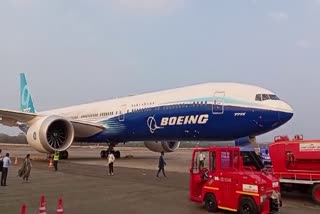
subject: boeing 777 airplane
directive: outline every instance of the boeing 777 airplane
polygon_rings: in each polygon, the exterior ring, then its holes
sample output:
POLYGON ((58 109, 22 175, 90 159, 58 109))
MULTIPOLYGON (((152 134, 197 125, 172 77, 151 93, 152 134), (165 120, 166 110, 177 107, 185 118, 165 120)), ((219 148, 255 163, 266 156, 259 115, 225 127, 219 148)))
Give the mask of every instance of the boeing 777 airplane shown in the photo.
MULTIPOLYGON (((254 142, 256 136, 266 133, 279 127, 291 119, 293 115, 293 109, 272 92, 263 88, 246 84, 232 83, 207 83, 120 98, 39 112, 35 109, 25 76, 22 72, 20 76, 20 91, 21 111, 0 109, 1 124, 8 126, 17 126, 25 133, 29 145, 38 152, 51 154, 55 151, 59 151, 65 159, 68 155, 67 149, 75 142, 105 142, 111 147, 121 143, 133 141, 143 141, 147 149, 156 152, 173 152, 179 148, 181 141, 226 141, 235 140, 239 146, 254 142)), ((101 151, 101 158, 105 157, 108 151, 101 151)), ((120 152, 112 150, 116 157, 120 157, 120 152)))

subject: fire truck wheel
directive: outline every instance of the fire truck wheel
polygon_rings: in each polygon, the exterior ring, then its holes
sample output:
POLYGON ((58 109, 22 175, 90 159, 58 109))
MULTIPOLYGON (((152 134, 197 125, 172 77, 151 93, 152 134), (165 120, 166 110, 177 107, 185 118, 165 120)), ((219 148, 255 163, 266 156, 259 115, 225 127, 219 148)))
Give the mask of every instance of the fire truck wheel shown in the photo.
POLYGON ((313 186, 312 191, 312 197, 315 203, 318 203, 316 204, 320 205, 320 184, 317 184, 313 186))
POLYGON ((213 194, 209 193, 208 193, 205 198, 205 208, 206 208, 208 212, 217 212, 218 210, 218 208, 215 196, 213 194))
POLYGON ((258 212, 258 211, 255 201, 250 197, 244 197, 240 200, 239 209, 239 214, 257 214, 258 212))

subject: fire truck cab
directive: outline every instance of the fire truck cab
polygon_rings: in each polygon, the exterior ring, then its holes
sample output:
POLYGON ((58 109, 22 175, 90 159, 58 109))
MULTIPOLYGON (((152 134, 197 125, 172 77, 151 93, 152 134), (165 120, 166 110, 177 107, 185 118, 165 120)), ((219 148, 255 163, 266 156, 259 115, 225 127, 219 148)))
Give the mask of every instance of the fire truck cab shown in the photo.
POLYGON ((200 204, 204 204, 206 209, 210 212, 216 212, 220 209, 237 212, 241 214, 248 213, 257 214, 278 213, 282 204, 280 194, 279 179, 270 174, 266 171, 248 170, 243 166, 243 162, 239 147, 211 147, 207 148, 194 148, 192 156, 192 163, 190 171, 190 200, 200 204))

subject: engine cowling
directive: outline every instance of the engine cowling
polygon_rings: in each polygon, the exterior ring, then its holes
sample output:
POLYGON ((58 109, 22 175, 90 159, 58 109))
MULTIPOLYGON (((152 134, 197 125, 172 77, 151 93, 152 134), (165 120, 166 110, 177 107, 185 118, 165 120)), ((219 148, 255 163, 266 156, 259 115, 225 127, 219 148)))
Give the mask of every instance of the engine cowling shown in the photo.
POLYGON ((146 141, 144 142, 146 149, 147 147, 150 151, 157 152, 162 152, 162 151, 166 153, 170 152, 174 152, 175 151, 179 148, 180 144, 180 142, 178 141, 146 141))
POLYGON ((46 116, 48 117, 43 117, 32 123, 28 130, 26 135, 27 137, 28 144, 33 148, 39 152, 46 153, 52 153, 55 151, 63 151, 69 148, 73 142, 74 136, 74 129, 72 123, 64 118, 57 116, 46 116))
POLYGON ((256 143, 256 137, 254 136, 250 137, 252 136, 246 136, 248 137, 243 137, 235 140, 235 146, 239 146, 242 147, 240 146, 255 145, 256 143))

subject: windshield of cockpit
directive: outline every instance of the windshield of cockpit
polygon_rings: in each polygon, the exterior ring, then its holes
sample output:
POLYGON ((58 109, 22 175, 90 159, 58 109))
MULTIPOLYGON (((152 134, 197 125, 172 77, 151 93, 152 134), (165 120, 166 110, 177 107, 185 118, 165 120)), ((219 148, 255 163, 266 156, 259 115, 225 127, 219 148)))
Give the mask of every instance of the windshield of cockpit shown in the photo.
POLYGON ((256 94, 255 100, 258 101, 273 100, 281 100, 274 94, 256 94))

